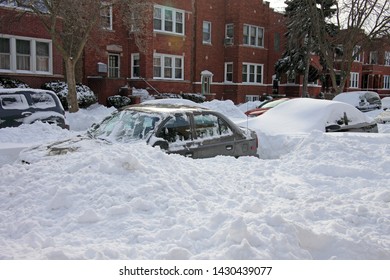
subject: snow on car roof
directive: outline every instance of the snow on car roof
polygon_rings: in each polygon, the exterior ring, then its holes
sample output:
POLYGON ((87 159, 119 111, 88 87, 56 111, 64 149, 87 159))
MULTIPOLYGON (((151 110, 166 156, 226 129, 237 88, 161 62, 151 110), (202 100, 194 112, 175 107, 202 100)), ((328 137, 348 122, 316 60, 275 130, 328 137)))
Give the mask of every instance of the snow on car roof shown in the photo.
POLYGON ((333 99, 334 101, 338 101, 343 102, 350 104, 354 106, 359 106, 359 102, 361 101, 360 95, 361 96, 367 93, 372 93, 377 95, 377 93, 372 91, 354 91, 350 92, 343 92, 339 94, 336 95, 333 99))
POLYGON ((334 124, 343 117, 345 112, 351 124, 370 122, 373 120, 368 117, 357 109, 348 104, 336 101, 325 100, 305 98, 297 98, 285 102, 273 108, 263 115, 247 120, 247 124, 249 128, 260 130, 269 134, 302 133, 309 133, 314 130, 325 131, 325 127, 329 125, 334 124))

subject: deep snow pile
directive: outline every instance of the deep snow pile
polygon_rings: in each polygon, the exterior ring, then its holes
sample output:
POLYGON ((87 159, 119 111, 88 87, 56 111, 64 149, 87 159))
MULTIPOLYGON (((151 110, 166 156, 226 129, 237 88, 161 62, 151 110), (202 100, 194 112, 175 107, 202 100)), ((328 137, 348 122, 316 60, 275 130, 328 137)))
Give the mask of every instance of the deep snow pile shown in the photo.
MULTIPOLYGON (((330 134, 314 131, 306 135, 261 136, 261 144, 266 158, 276 158, 271 160, 246 157, 236 159, 222 156, 210 159, 195 160, 175 155, 168 155, 143 143, 131 145, 102 145, 94 149, 87 149, 65 155, 50 157, 33 164, 8 163, 0 166, 0 259, 390 259, 390 190, 388 184, 390 177, 390 133, 370 134, 330 134), (272 156, 273 145, 285 147, 272 156)), ((40 143, 74 135, 81 131, 67 131, 39 123, 18 128, 0 130, 0 142, 40 143)), ((68 116, 70 122, 86 125, 109 112, 101 108, 95 108, 89 111, 82 110, 77 117, 79 122, 71 119, 76 115, 68 116)), ((229 104, 222 111, 230 111, 229 104)), ((220 102, 221 107, 227 102, 220 102)))

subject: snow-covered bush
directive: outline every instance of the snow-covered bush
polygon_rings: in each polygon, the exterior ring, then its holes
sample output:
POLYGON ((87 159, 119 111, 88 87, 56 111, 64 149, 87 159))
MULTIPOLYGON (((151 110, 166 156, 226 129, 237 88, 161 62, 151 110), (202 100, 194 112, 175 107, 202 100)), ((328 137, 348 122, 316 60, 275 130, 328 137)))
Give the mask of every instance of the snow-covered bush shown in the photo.
POLYGON ((127 97, 128 96, 115 95, 107 98, 107 104, 109 107, 112 106, 116 108, 119 108, 125 106, 130 105, 132 102, 131 98, 127 97))
MULTIPOLYGON (((88 86, 81 84, 77 84, 76 86, 76 90, 78 102, 80 108, 86 108, 93 104, 97 102, 97 99, 94 93, 88 86)), ((51 82, 46 83, 41 87, 44 89, 51 90, 55 92, 59 98, 65 109, 66 111, 68 108, 67 98, 68 90, 68 86, 66 82, 60 81, 53 81, 51 82)))
POLYGON ((3 77, 0 77, 0 88, 30 88, 27 84, 23 82, 16 79, 12 79, 3 77))

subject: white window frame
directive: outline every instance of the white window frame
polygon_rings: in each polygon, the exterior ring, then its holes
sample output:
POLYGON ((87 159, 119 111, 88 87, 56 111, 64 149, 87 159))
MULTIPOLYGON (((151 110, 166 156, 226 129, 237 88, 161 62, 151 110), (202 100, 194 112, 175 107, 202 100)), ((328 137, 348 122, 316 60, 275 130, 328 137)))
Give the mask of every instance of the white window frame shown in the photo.
POLYGON ((157 53, 155 53, 153 57, 153 79, 172 80, 184 80, 184 56, 172 55, 157 53), (156 75, 156 71, 154 70, 159 70, 160 76, 156 75), (157 64, 156 65, 157 58, 160 62, 161 63, 157 64), (177 65, 178 60, 180 63, 180 65, 177 65), (166 63, 170 61, 170 65, 166 63), (179 77, 177 77, 177 74, 180 74, 179 77))
POLYGON ((138 73, 140 73, 140 54, 138 53, 132 53, 131 56, 131 78, 140 78, 140 75, 135 75, 135 73, 134 69, 137 68, 138 68, 138 73), (136 65, 135 61, 138 61, 138 65, 136 65))
POLYGON ((203 21, 202 29, 203 31, 202 36, 202 40, 203 44, 211 44, 212 28, 212 23, 209 21, 203 21))
POLYGON ((234 25, 233 23, 229 23, 225 25, 225 38, 228 39, 228 38, 233 39, 234 37, 234 25))
POLYGON ((106 30, 113 30, 113 9, 112 4, 104 3, 101 9, 100 8, 100 13, 102 28, 106 30), (104 13, 107 11, 108 8, 108 13, 104 13))
POLYGON ((158 5, 154 5, 153 20, 153 30, 156 32, 169 33, 173 34, 184 35, 185 31, 185 16, 184 18, 185 12, 182 10, 176 9, 169 7, 158 5), (166 18, 168 12, 172 12, 172 30, 167 30, 168 26, 170 26, 166 23, 171 21, 166 18), (161 28, 156 28, 155 23, 156 20, 159 20, 161 23, 161 28), (159 11, 158 16, 160 17, 156 17, 156 11, 159 11), (178 27, 181 26, 181 28, 178 27))
POLYGON ((390 51, 385 51, 384 56, 384 65, 386 66, 390 66, 390 51))
POLYGON ((114 78, 112 79, 119 78, 120 78, 121 73, 120 72, 120 64, 121 66, 120 59, 120 54, 116 53, 109 53, 108 56, 108 64, 107 62, 108 70, 108 78, 114 78), (117 59, 118 65, 112 65, 110 57, 116 57, 117 59))
POLYGON ((233 83, 233 62, 227 62, 225 63, 224 72, 224 77, 225 77, 224 79, 225 83, 233 83), (229 72, 229 65, 231 68, 231 72, 229 72), (231 76, 230 80, 229 77, 229 76, 231 76))
POLYGON ((359 73, 357 72, 351 72, 350 75, 350 88, 358 88, 359 86, 359 73))
POLYGON ((357 62, 361 62, 361 46, 358 45, 354 47, 353 52, 354 61, 357 62), (355 56, 356 54, 356 58, 355 56))
POLYGON ((371 50, 369 59, 369 64, 377 65, 378 63, 378 52, 376 51, 372 51, 371 50))
POLYGON ((263 48, 264 46, 264 28, 259 26, 244 24, 243 27, 243 45, 248 46, 263 48))
POLYGON ((251 102, 258 101, 260 100, 260 96, 258 95, 246 95, 245 98, 246 102, 251 102))
POLYGON ((264 69, 264 65, 263 64, 247 63, 243 63, 242 68, 242 80, 243 84, 263 84, 264 69), (258 68, 259 67, 261 68, 260 79, 262 81, 258 81, 258 75, 259 77, 258 68), (246 74, 246 79, 244 79, 244 74, 246 74), (245 68, 248 71, 244 72, 245 68), (253 81, 251 78, 253 75, 253 81))
MULTIPOLYGON (((32 74, 53 75, 53 58, 52 41, 47 39, 34 38, 28 37, 16 36, 12 36, 0 34, 0 38, 4 38, 9 40, 10 47, 9 60, 9 69, 0 68, 0 73, 23 73, 32 74), (29 54, 17 54, 16 44, 17 40, 28 41, 30 47, 29 54), (29 69, 18 69, 17 62, 18 56, 23 57, 21 56, 29 57, 29 69), (37 55, 37 51, 36 46, 37 43, 41 43, 48 44, 48 56, 41 56, 37 55), (38 69, 37 60, 40 58, 45 58, 47 61, 47 71, 43 71, 38 69)), ((7 55, 6 53, 1 55, 7 55)))
POLYGON ((390 89, 390 75, 384 75, 384 78, 383 89, 390 89))

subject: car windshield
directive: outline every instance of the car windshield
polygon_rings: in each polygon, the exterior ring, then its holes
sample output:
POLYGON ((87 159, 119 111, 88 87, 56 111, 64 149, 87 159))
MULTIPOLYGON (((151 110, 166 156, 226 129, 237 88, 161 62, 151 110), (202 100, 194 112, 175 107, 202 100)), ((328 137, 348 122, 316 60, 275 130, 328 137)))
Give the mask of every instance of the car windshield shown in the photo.
POLYGON ((117 111, 110 116, 106 118, 100 123, 94 126, 88 131, 88 135, 93 138, 96 138, 108 140, 112 142, 128 142, 141 139, 145 139, 149 132, 153 130, 158 122, 159 122, 161 118, 158 114, 147 113, 129 110, 125 110, 121 111, 117 111))
POLYGON ((275 100, 264 103, 262 105, 261 104, 259 108, 272 108, 285 101, 287 100, 284 99, 278 99, 280 100, 275 100))

